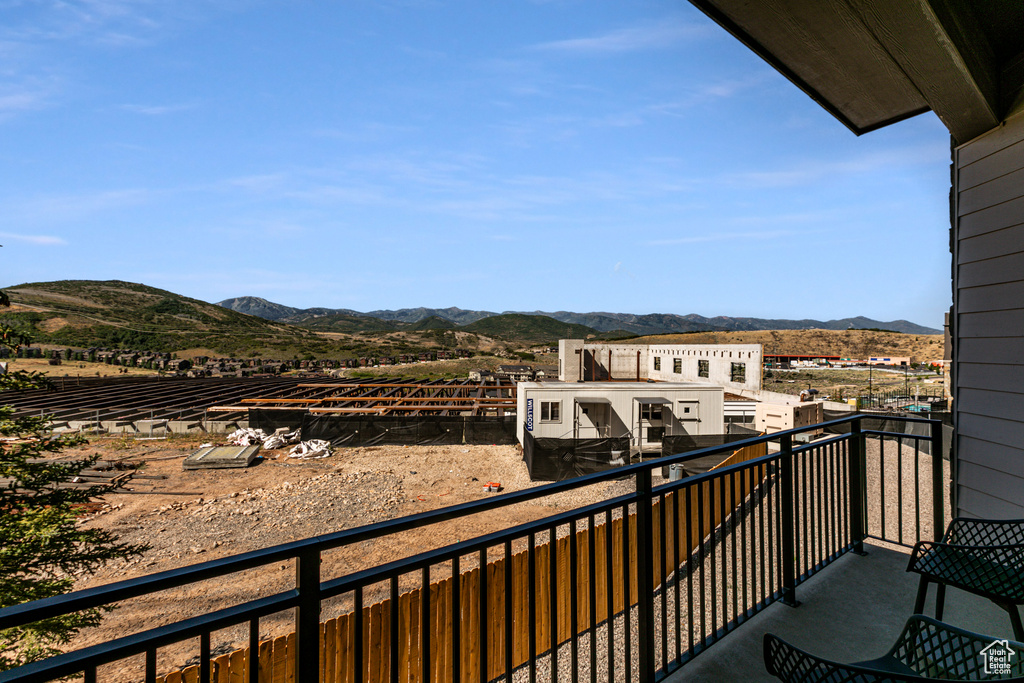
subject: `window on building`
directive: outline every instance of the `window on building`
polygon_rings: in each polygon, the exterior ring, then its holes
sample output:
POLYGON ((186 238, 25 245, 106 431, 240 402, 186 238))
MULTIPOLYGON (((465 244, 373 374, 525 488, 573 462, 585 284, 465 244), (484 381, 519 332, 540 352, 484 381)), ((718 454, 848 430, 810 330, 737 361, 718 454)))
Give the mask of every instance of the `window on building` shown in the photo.
POLYGON ((698 360, 698 376, 702 378, 709 378, 709 360, 698 360))
POLYGON ((731 365, 731 369, 730 378, 732 382, 740 383, 745 382, 745 370, 746 364, 733 362, 731 365))
POLYGON ((541 422, 561 422, 560 412, 561 401, 541 401, 541 422))
POLYGON ((673 358, 673 372, 676 374, 682 374, 682 358, 673 358))
POLYGON ((641 419, 646 421, 657 420, 662 420, 662 406, 655 404, 641 404, 641 419))
POLYGON ((654 359, 654 370, 656 371, 660 371, 661 369, 661 357, 659 356, 655 356, 654 359))

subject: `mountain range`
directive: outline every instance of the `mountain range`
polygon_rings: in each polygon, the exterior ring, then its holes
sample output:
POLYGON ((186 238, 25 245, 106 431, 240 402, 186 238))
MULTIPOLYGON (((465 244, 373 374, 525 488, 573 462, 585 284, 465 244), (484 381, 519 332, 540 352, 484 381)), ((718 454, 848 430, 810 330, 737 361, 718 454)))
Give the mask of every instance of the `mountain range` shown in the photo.
POLYGON ((879 321, 861 316, 824 321, 811 319, 770 319, 725 316, 707 317, 696 314, 681 315, 656 313, 640 314, 601 312, 579 313, 567 311, 506 311, 501 313, 481 310, 467 310, 454 307, 434 309, 425 307, 360 312, 349 309, 310 308, 302 309, 274 303, 258 297, 245 296, 221 301, 217 305, 239 312, 257 316, 271 321, 295 324, 316 329, 354 329, 361 325, 374 326, 373 320, 403 323, 432 328, 464 326, 495 316, 518 315, 545 316, 570 325, 581 325, 603 333, 614 332, 642 335, 707 331, 739 331, 825 329, 831 330, 866 329, 886 330, 912 334, 940 334, 941 330, 920 325, 905 320, 879 321))

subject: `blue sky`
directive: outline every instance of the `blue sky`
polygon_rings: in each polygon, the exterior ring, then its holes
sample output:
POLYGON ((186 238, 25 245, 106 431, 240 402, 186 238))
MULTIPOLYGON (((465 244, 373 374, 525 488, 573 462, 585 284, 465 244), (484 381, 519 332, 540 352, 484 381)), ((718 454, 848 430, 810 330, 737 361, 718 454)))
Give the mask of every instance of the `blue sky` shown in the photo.
POLYGON ((524 0, 482 1, 0 0, 0 285, 63 279, 118 279, 144 283, 211 302, 251 294, 289 305, 372 309, 424 306, 503 310, 574 310, 830 319, 858 315, 939 326, 950 299, 948 237, 949 136, 933 113, 857 138, 800 91, 687 3, 672 1, 524 0))

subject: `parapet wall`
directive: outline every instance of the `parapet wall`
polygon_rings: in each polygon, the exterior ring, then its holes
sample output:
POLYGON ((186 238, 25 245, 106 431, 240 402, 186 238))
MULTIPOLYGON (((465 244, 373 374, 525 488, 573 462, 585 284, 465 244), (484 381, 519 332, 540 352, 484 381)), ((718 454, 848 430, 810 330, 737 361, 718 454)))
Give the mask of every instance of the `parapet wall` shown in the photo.
POLYGON ((561 340, 559 344, 560 358, 560 379, 567 382, 584 381, 603 381, 611 379, 650 379, 664 381, 681 381, 705 383, 724 387, 732 391, 757 391, 761 390, 762 345, 715 345, 586 343, 582 340, 561 340))

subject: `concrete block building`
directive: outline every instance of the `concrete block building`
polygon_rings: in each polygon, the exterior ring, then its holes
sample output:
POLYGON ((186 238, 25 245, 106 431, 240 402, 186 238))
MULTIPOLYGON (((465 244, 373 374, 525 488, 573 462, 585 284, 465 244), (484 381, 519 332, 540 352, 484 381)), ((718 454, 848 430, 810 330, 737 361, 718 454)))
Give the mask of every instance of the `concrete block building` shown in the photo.
POLYGON ((697 383, 599 382, 588 383, 565 382, 520 382, 517 389, 518 438, 522 444, 526 431, 538 438, 584 439, 629 437, 632 451, 660 451, 663 436, 723 434, 724 428, 724 392, 721 387, 697 383))
POLYGON ((621 380, 654 380, 668 382, 691 382, 712 384, 735 391, 757 391, 761 390, 762 346, 757 344, 744 345, 638 344, 591 344, 579 339, 565 339, 559 341, 559 380, 566 382, 621 380))

